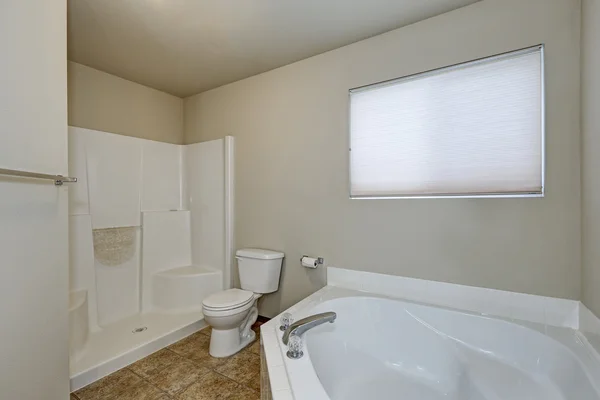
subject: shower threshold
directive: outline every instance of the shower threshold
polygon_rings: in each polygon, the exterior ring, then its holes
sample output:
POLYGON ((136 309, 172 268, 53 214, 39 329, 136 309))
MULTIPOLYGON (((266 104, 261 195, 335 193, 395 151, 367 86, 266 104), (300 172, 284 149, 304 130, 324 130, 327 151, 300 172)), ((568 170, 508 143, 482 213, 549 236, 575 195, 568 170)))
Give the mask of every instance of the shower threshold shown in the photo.
POLYGON ((81 355, 70 363, 70 378, 71 391, 77 390, 181 339, 207 326, 200 310, 183 314, 171 314, 154 312, 135 315, 109 325, 96 332, 91 332, 81 355))

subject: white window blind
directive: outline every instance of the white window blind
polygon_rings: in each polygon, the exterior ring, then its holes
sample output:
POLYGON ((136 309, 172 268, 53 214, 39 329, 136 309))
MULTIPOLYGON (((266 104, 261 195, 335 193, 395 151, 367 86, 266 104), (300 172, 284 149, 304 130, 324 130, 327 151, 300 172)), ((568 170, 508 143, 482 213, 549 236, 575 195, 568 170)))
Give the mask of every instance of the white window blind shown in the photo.
POLYGON ((380 197, 514 195, 543 194, 543 47, 532 48, 352 90, 350 94, 350 175, 352 197, 380 197))

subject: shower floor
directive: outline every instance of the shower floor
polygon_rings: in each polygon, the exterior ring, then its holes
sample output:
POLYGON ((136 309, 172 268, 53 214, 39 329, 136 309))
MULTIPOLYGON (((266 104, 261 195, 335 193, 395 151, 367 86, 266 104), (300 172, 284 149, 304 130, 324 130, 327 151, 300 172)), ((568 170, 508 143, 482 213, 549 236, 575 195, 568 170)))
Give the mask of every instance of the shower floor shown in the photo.
POLYGON ((70 370, 71 380, 71 390, 74 391, 89 384, 122 368, 207 326, 205 322, 201 310, 183 314, 149 313, 136 315, 111 324, 96 332, 91 332, 82 354, 76 360, 71 360, 70 370))

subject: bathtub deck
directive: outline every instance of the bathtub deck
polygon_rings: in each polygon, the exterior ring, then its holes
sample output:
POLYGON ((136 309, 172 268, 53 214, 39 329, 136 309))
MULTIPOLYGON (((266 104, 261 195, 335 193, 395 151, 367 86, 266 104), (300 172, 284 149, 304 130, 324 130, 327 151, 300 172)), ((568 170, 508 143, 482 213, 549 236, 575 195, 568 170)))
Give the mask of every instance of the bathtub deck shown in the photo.
POLYGON ((71 390, 76 390, 116 371, 205 327, 206 324, 200 311, 181 314, 175 314, 153 313, 139 314, 114 323, 96 332, 91 332, 82 352, 78 358, 71 361, 70 369, 71 381, 71 390), (144 327, 148 329, 138 333, 132 333, 133 329, 144 327))

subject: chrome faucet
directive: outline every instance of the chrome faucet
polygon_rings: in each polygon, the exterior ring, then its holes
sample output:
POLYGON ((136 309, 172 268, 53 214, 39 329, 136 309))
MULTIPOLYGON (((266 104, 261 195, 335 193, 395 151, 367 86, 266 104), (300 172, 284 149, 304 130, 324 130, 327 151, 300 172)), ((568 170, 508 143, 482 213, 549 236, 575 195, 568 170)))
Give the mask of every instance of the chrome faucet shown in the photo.
POLYGON ((334 312, 326 312, 324 313, 316 314, 302 319, 291 324, 285 331, 282 338, 283 343, 287 345, 291 335, 299 336, 311 329, 327 322, 333 323, 338 315, 334 312))

